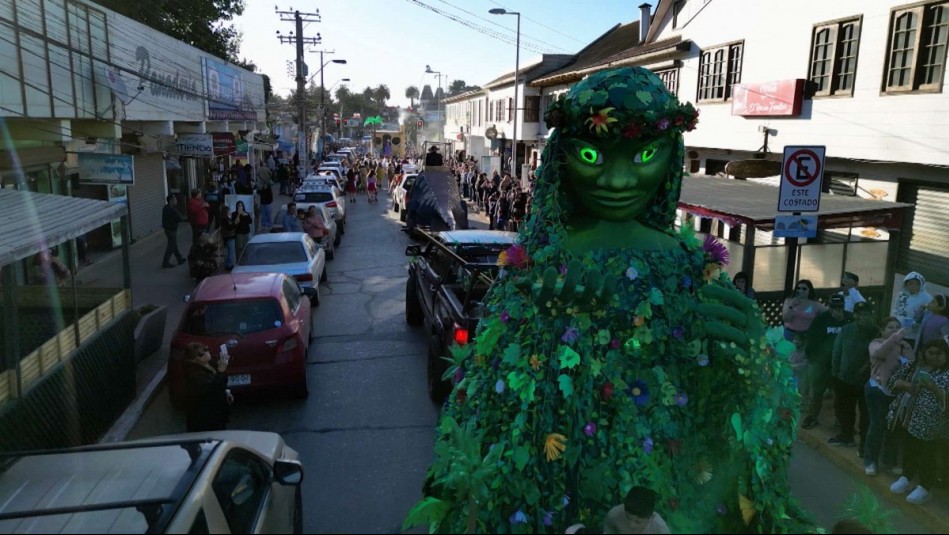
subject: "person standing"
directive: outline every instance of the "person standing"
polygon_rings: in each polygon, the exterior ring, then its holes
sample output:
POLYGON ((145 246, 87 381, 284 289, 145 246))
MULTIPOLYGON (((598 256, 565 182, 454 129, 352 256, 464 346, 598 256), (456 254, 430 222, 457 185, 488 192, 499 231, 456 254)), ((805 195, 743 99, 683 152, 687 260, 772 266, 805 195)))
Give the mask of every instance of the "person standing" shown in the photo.
POLYGON ((297 214, 296 204, 292 202, 287 205, 282 221, 282 228, 283 232, 303 232, 301 222, 297 214))
POLYGON ((221 238, 225 248, 225 258, 224 263, 225 269, 229 271, 234 267, 236 258, 236 225, 230 216, 229 210, 226 205, 222 205, 220 209, 219 220, 220 220, 221 238))
POLYGON ((864 459, 865 473, 869 476, 876 476, 882 449, 884 460, 891 466, 895 466, 897 442, 895 435, 888 433, 886 427, 886 417, 888 409, 894 397, 888 385, 890 378, 903 362, 910 362, 912 358, 912 348, 903 339, 903 331, 899 320, 894 317, 888 317, 883 322, 881 332, 882 336, 872 341, 869 346, 871 367, 870 378, 864 388, 864 392, 869 416, 869 425, 864 448, 864 459))
POLYGON ((182 220, 177 209, 177 198, 175 194, 171 194, 166 197, 166 204, 163 208, 162 215, 162 224, 163 230, 166 236, 166 246, 161 267, 166 268, 174 267, 169 261, 173 253, 176 258, 179 266, 187 260, 180 252, 177 242, 177 231, 178 225, 182 220))
POLYGON ((233 401, 233 397, 227 387, 227 376, 225 372, 229 364, 229 357, 225 349, 215 363, 212 359, 209 348, 203 344, 192 342, 186 348, 185 372, 186 398, 186 420, 187 432, 215 431, 225 429, 229 419, 230 405, 233 401))
POLYGON ((756 293, 754 289, 748 285, 748 277, 744 270, 735 274, 732 282, 741 293, 750 299, 756 299, 756 293))
POLYGON ((903 282, 903 289, 898 293, 892 310, 891 315, 899 318, 905 331, 904 338, 915 347, 921 321, 927 306, 933 297, 925 290, 926 279, 919 273, 914 271, 905 276, 903 282))
POLYGON ((860 439, 858 454, 862 459, 869 422, 864 388, 870 377, 870 367, 869 344, 879 333, 874 323, 872 306, 867 302, 855 304, 854 315, 854 322, 844 326, 835 341, 832 357, 832 368, 835 410, 835 415, 840 425, 840 433, 829 439, 828 444, 849 447, 855 445, 854 438, 855 425, 857 425, 857 414, 859 410, 859 424, 857 428, 860 439))
POLYGON ((784 323, 784 335, 786 340, 791 341, 796 333, 806 332, 816 316, 826 309, 817 299, 813 285, 809 280, 803 279, 796 284, 794 294, 785 300, 782 311, 782 319, 784 323))
POLYGON ((235 208, 236 208, 231 217, 232 221, 235 226, 235 238, 236 258, 239 259, 250 238, 250 232, 253 222, 253 220, 249 213, 247 212, 243 201, 237 201, 235 208))
POLYGON ((841 289, 838 293, 844 296, 845 302, 845 310, 848 312, 853 312, 855 303, 865 302, 866 300, 859 291, 857 287, 859 283, 859 277, 855 274, 851 272, 845 272, 841 280, 841 289))
POLYGON ((268 167, 262 161, 258 171, 258 178, 257 187, 260 198, 260 229, 262 233, 269 233, 273 223, 273 215, 271 211, 271 206, 273 202, 272 181, 272 175, 268 167))
POLYGON ((919 334, 914 351, 918 350, 924 346, 928 341, 949 335, 949 308, 946 296, 942 294, 935 294, 927 306, 920 324, 919 334))
POLYGON ((279 193, 282 195, 289 195, 289 187, 290 175, 289 170, 286 164, 281 163, 277 169, 276 175, 279 186, 279 193))
POLYGON ((192 198, 188 201, 187 211, 192 230, 192 242, 196 243, 201 233, 206 232, 209 219, 207 210, 209 205, 203 198, 202 193, 200 189, 195 189, 192 193, 192 198))
POLYGON ((656 493, 650 489, 639 486, 631 488, 627 493, 622 504, 615 506, 608 511, 604 521, 603 533, 608 534, 667 534, 671 533, 663 518, 654 510, 657 499, 656 493))
POLYGON ((271 174, 275 173, 276 169, 276 161, 274 157, 272 152, 268 154, 266 161, 266 165, 271 174))
POLYGON ((800 424, 803 429, 811 429, 819 423, 819 417, 823 404, 823 394, 832 383, 832 360, 833 350, 836 339, 844 325, 850 322, 850 314, 845 311, 843 296, 835 295, 831 297, 829 310, 821 312, 810 325, 806 333, 804 349, 808 364, 809 388, 810 398, 805 417, 800 424))

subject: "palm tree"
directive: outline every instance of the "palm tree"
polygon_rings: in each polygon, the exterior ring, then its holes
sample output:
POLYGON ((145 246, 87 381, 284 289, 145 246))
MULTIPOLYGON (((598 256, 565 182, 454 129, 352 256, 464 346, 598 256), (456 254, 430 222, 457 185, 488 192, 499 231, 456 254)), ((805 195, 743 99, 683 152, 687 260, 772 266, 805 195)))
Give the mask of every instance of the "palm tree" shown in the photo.
POLYGON ((410 99, 410 107, 415 108, 414 100, 419 97, 420 93, 418 88, 413 85, 406 88, 405 93, 405 97, 410 99))
POLYGON ((385 84, 381 84, 373 90, 373 94, 374 100, 378 102, 380 113, 385 107, 385 101, 392 97, 388 88, 385 84))

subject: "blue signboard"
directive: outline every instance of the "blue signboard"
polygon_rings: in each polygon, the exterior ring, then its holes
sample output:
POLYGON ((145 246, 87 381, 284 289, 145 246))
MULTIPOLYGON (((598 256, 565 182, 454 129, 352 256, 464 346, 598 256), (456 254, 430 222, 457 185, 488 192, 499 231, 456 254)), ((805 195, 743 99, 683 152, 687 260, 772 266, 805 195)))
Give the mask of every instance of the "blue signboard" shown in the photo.
POLYGON ((818 217, 816 214, 796 215, 782 215, 775 216, 774 237, 793 238, 815 238, 818 228, 818 217))
POLYGON ((78 153, 79 179, 80 183, 95 184, 117 184, 134 185, 134 160, 132 155, 124 155, 93 153, 78 153))
POLYGON ((241 69, 234 67, 223 61, 218 61, 205 57, 203 59, 205 75, 205 82, 208 99, 208 119, 217 120, 256 120, 256 111, 253 103, 245 93, 243 80, 241 76, 241 69))

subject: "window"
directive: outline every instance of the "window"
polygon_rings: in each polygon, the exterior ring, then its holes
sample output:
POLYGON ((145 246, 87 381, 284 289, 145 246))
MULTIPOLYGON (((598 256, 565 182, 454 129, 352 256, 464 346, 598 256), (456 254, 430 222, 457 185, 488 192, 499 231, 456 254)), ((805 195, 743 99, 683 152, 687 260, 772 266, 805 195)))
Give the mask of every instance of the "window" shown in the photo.
POLYGON ((494 120, 494 112, 493 108, 489 107, 488 114, 488 120, 489 122, 494 120))
POLYGON ((524 123, 531 122, 529 123, 539 122, 540 110, 540 96, 525 96, 524 123))
POLYGON ((301 301, 301 291, 298 284, 296 282, 289 279, 284 279, 283 284, 283 292, 289 308, 291 312, 296 312, 297 309, 301 301))
POLYGON ((232 533, 254 533, 260 510, 269 491, 270 481, 270 468, 252 453, 234 449, 223 462, 213 481, 212 486, 232 533))
POLYGON ((683 8, 685 4, 685 0, 676 0, 673 5, 673 20, 672 25, 673 29, 679 28, 681 23, 680 18, 683 8))
POLYGON ((678 77, 679 69, 677 68, 657 71, 654 73, 662 80, 666 87, 673 95, 677 95, 678 87, 678 77))
POLYGON ((922 4, 912 8, 894 10, 892 14, 890 36, 887 55, 884 88, 885 92, 928 91, 941 91, 941 87, 946 63, 947 37, 949 33, 949 2, 922 4))
POLYGON ((852 94, 855 76, 860 34, 860 19, 850 19, 848 20, 819 24, 813 30, 809 74, 809 79, 818 87, 814 96, 822 96, 852 94))
POLYGON ((514 102, 513 98, 507 98, 507 122, 511 122, 514 117, 514 102))
POLYGON ((699 78, 698 101, 725 101, 730 98, 733 84, 740 83, 743 57, 743 42, 725 45, 705 51, 700 55, 699 78))

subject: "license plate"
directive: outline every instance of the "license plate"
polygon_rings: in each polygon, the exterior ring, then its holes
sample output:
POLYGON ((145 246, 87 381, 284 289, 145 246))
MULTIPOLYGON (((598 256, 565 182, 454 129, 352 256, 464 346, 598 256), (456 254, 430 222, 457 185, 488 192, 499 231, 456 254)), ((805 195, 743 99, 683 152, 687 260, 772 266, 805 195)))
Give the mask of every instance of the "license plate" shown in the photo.
POLYGON ((251 374, 243 374, 241 375, 232 375, 228 376, 228 381, 227 383, 228 387, 235 386, 245 386, 251 384, 251 374))

